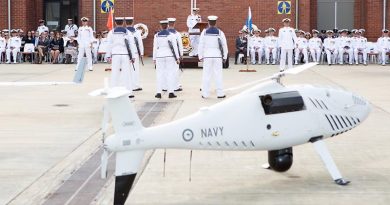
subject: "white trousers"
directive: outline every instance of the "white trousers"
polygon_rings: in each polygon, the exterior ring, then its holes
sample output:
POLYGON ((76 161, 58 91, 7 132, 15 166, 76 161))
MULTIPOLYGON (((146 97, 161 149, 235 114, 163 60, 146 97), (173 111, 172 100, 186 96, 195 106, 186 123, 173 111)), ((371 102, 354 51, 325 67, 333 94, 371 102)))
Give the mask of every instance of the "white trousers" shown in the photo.
POLYGON ((134 65, 134 69, 130 62, 131 77, 132 79, 132 85, 133 89, 136 89, 141 88, 140 83, 140 65, 140 60, 138 54, 135 54, 137 55, 132 57, 135 58, 134 65))
POLYGON ((382 48, 381 50, 380 48, 381 60, 382 64, 385 65, 386 64, 387 54, 386 56, 387 52, 389 52, 390 49, 386 48, 382 48))
POLYGON ((193 49, 189 54, 189 56, 197 56, 198 54, 198 48, 200 37, 199 35, 190 35, 190 40, 191 46, 193 49))
POLYGON ((288 67, 289 69, 293 68, 293 49, 283 49, 282 47, 281 51, 280 64, 280 70, 285 70, 286 62, 286 53, 287 55, 288 67))
POLYGON ((92 52, 90 47, 79 47, 78 50, 79 54, 78 52, 78 59, 76 68, 80 67, 79 66, 79 64, 81 60, 84 56, 84 54, 86 54, 87 60, 87 65, 89 70, 92 70, 93 69, 92 64, 92 52))
POLYGON ((314 62, 318 62, 320 61, 321 53, 321 49, 317 48, 318 49, 310 49, 311 56, 314 62))
POLYGON ((327 60, 328 64, 334 64, 338 63, 336 61, 337 58, 338 60, 338 51, 336 48, 333 52, 333 54, 330 50, 326 49, 325 50, 327 56, 327 60))
POLYGON ((262 48, 256 48, 258 49, 252 48, 250 50, 251 57, 251 61, 254 65, 256 62, 256 52, 258 55, 258 63, 260 64, 262 63, 262 59, 263 53, 264 53, 262 48))
POLYGON ((92 50, 93 55, 93 59, 92 64, 97 62, 97 60, 98 48, 97 47, 93 47, 92 50))
POLYGON ((359 63, 358 59, 359 61, 359 52, 362 53, 363 59, 363 63, 367 63, 367 50, 362 48, 363 49, 356 48, 355 47, 354 52, 355 63, 357 64, 359 63))
POLYGON ((11 50, 12 49, 6 49, 6 54, 7 62, 10 62, 11 60, 11 54, 12 52, 13 59, 16 64, 17 61, 17 55, 20 50, 19 49, 15 49, 11 50))
POLYGON ((166 82, 168 93, 173 93, 175 89, 176 85, 176 67, 174 66, 178 65, 173 57, 164 57, 162 58, 156 58, 156 69, 157 89, 157 93, 161 93, 164 85, 166 82))
POLYGON ((343 57, 344 53, 347 53, 349 58, 349 64, 352 64, 353 62, 353 49, 351 48, 347 49, 343 48, 340 48, 339 51, 339 63, 342 64, 343 64, 343 60, 344 62, 343 57))
POLYGON ((300 55, 298 54, 302 53, 304 57, 304 62, 307 63, 308 63, 308 52, 306 48, 296 48, 295 51, 295 62, 298 63, 299 57, 300 55))
POLYGON ((217 95, 219 97, 220 97, 224 96, 223 87, 223 77, 222 72, 223 68, 222 63, 222 58, 204 58, 203 60, 203 64, 202 85, 202 96, 207 98, 208 97, 209 97, 211 78, 214 77, 217 95))
POLYGON ((272 53, 273 64, 274 63, 275 63, 277 56, 277 48, 269 49, 271 48, 266 48, 265 51, 265 57, 268 65, 270 61, 270 54, 272 53))
POLYGON ((112 62, 111 83, 111 87, 124 87, 130 91, 131 94, 132 90, 132 86, 131 82, 130 69, 133 69, 130 67, 130 63, 129 56, 127 55, 112 55, 112 62))

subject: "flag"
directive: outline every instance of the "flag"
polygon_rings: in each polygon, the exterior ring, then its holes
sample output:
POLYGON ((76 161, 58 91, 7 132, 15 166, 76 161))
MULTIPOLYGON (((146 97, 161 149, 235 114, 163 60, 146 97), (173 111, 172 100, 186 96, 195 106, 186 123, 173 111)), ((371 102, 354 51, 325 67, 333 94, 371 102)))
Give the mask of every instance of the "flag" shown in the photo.
POLYGON ((248 17, 246 23, 247 28, 249 33, 251 32, 252 28, 252 16, 251 9, 249 6, 248 11, 248 17))
POLYGON ((107 22, 107 25, 106 25, 109 31, 111 31, 113 28, 113 16, 112 9, 110 9, 107 22))

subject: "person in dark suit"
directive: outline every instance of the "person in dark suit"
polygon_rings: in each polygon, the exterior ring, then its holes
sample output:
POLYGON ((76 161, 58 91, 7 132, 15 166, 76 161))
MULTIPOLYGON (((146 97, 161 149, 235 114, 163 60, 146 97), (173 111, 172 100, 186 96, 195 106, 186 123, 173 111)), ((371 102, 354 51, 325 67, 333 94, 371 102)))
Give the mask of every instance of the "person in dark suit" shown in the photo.
POLYGON ((247 39, 242 31, 239 31, 239 35, 236 39, 236 44, 235 42, 236 47, 235 56, 235 64, 237 64, 238 57, 240 53, 244 54, 244 62, 246 65, 247 53, 247 39))
POLYGON ((57 31, 54 35, 53 39, 50 42, 50 46, 49 44, 52 60, 52 64, 57 64, 58 62, 58 58, 59 54, 64 52, 64 43, 63 38, 62 38, 60 33, 58 32, 57 31))

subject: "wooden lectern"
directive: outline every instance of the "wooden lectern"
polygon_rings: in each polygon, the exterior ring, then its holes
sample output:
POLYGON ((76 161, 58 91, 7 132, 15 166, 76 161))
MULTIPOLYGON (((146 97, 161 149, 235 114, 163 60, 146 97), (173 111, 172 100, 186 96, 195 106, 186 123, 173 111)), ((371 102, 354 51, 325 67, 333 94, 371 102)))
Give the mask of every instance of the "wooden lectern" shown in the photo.
POLYGON ((188 34, 193 35, 200 35, 203 30, 208 27, 208 23, 206 22, 198 22, 194 27, 194 29, 200 29, 200 32, 191 32, 188 34))

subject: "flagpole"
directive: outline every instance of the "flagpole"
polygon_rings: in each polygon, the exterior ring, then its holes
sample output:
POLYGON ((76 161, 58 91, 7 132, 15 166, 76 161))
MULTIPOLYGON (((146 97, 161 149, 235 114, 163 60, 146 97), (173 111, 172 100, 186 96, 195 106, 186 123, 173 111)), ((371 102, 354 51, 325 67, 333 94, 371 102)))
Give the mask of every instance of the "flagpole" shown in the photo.
POLYGON ((252 8, 248 7, 248 17, 246 23, 247 28, 248 32, 247 41, 247 49, 246 62, 246 70, 239 70, 239 72, 256 72, 256 70, 254 69, 249 70, 249 63, 250 59, 248 59, 249 57, 249 48, 250 34, 252 30, 252 14, 251 9, 252 8))

